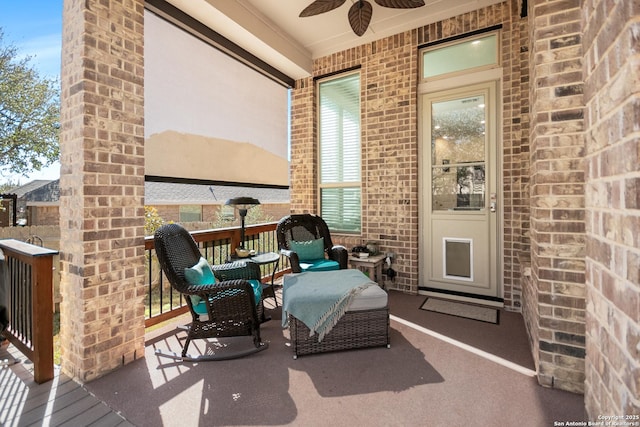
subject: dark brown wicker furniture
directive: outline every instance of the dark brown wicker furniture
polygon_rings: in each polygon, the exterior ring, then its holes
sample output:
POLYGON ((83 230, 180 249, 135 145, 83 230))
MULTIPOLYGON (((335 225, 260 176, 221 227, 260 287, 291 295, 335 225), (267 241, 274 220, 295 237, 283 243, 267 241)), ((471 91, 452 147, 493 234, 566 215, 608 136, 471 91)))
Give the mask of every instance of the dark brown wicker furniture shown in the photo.
POLYGON ((262 287, 262 299, 261 303, 257 305, 258 318, 263 322, 270 320, 270 317, 266 317, 263 302, 265 298, 272 297, 275 299, 275 292, 272 284, 262 284, 262 272, 259 264, 249 259, 241 261, 232 261, 228 263, 211 266, 216 279, 220 281, 225 281, 241 279, 260 282, 262 287), (268 293, 264 291, 269 291, 268 293))
MULTIPOLYGON (((389 324, 389 309, 386 295, 381 288, 375 285, 375 291, 383 294, 383 298, 376 296, 377 303, 372 303, 372 293, 367 290, 355 297, 349 307, 354 306, 353 310, 348 308, 345 313, 329 332, 325 334, 322 340, 318 341, 319 334, 310 335, 310 329, 306 324, 289 313, 288 317, 291 345, 294 352, 294 359, 302 355, 383 346, 390 347, 389 324), (355 302, 359 297, 363 297, 366 304, 355 302), (364 293, 368 293, 368 297, 364 298, 364 293)), ((302 280, 299 275, 286 275, 283 290, 283 307, 287 307, 287 290, 290 280, 302 280)))
MULTIPOLYGON (((155 249, 162 270, 174 289, 183 294, 192 316, 192 321, 188 327, 187 337, 180 356, 174 353, 165 353, 158 349, 157 354, 187 361, 218 360, 240 357, 266 349, 269 344, 261 342, 260 331, 260 320, 258 306, 262 307, 262 301, 257 306, 252 286, 246 279, 251 277, 252 263, 228 266, 235 278, 210 285, 192 285, 185 280, 184 269, 193 266, 200 260, 201 254, 196 243, 188 231, 178 224, 166 224, 159 228, 154 235, 155 249), (190 341, 194 339, 222 338, 236 336, 252 336, 254 347, 243 351, 234 353, 208 354, 196 357, 188 356, 187 351, 190 341), (195 312, 190 296, 196 295, 206 302, 207 319, 195 312)), ((225 277, 224 266, 215 268, 214 274, 218 277, 225 277)))
POLYGON ((318 342, 318 335, 309 336, 309 329, 305 324, 294 317, 289 315, 289 320, 291 340, 294 353, 294 359, 301 355, 382 346, 390 347, 389 330, 389 311, 387 307, 381 309, 353 311, 347 311, 329 333, 325 335, 322 341, 318 342))
POLYGON ((281 256, 279 253, 271 252, 266 252, 262 253, 259 253, 251 257, 251 262, 255 263, 261 266, 266 265, 273 264, 271 276, 269 282, 263 284, 263 300, 266 298, 272 297, 274 301, 275 306, 278 307, 278 303, 275 290, 275 286, 274 282, 276 273, 279 265, 281 256))
POLYGON ((291 241, 307 241, 322 238, 324 239, 325 253, 327 258, 338 262, 340 270, 348 268, 348 250, 343 246, 337 245, 333 245, 328 227, 326 223, 321 217, 311 214, 294 214, 282 218, 277 225, 276 232, 278 242, 278 246, 282 253, 288 257, 293 274, 302 272, 298 255, 291 248, 291 241))

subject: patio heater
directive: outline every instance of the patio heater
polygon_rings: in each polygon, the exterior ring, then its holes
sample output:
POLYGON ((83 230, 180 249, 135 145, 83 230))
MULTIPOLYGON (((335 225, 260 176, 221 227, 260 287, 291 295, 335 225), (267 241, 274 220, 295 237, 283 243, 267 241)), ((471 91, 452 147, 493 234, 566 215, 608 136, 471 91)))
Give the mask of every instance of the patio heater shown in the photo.
POLYGON ((235 197, 237 198, 228 199, 225 204, 226 205, 232 206, 237 209, 241 219, 241 239, 240 248, 243 249, 245 248, 245 218, 249 209, 255 206, 260 204, 259 200, 254 198, 248 197, 235 197))

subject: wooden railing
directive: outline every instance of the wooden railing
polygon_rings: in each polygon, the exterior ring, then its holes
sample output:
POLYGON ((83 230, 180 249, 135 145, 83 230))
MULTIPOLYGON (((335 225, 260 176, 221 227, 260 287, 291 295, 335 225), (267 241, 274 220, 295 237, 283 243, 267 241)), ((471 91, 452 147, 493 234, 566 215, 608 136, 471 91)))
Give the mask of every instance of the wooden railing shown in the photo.
MULTIPOLYGON (((188 311, 184 298, 174 290, 161 272, 155 254, 153 237, 146 237, 145 242, 145 247, 147 254, 147 282, 148 290, 145 302, 145 326, 148 327, 180 315, 188 311)), ((212 264, 221 264, 227 262, 232 257, 234 249, 240 245, 240 227, 198 231, 191 232, 203 255, 212 264)), ((277 222, 264 224, 247 226, 245 230, 246 247, 257 252, 278 252, 275 230, 277 222)), ((283 274, 288 267, 287 260, 282 257, 275 272, 276 265, 261 265, 264 280, 271 280, 273 273, 277 277, 283 274)))
MULTIPOLYGON (((11 343, 34 363, 34 378, 37 383, 42 383, 53 379, 53 316, 54 312, 53 287, 54 257, 59 252, 13 239, 2 239, 0 243, 5 259, 5 268, 8 273, 6 282, 1 278, 9 296, 10 325, 5 334, 11 343)), ((148 294, 145 301, 145 326, 148 327, 180 315, 188 310, 183 297, 172 289, 168 281, 161 273, 155 254, 153 237, 147 237, 144 242, 147 253, 147 274, 148 294)), ((203 255, 211 264, 219 264, 227 262, 240 242, 240 227, 221 229, 191 232, 203 255)), ((275 233, 276 223, 246 226, 246 247, 257 252, 278 252, 275 233)), ((275 272, 276 265, 261 265, 262 273, 265 280, 271 280, 273 276, 278 277, 288 270, 287 259, 281 258, 275 272)))
POLYGON ((9 300, 9 317, 10 325, 5 335, 14 346, 33 362, 34 368, 34 378, 37 383, 45 383, 54 377, 53 358, 53 258, 59 252, 12 239, 0 240, 0 247, 4 254, 7 273, 7 281, 1 286, 6 286, 9 300))

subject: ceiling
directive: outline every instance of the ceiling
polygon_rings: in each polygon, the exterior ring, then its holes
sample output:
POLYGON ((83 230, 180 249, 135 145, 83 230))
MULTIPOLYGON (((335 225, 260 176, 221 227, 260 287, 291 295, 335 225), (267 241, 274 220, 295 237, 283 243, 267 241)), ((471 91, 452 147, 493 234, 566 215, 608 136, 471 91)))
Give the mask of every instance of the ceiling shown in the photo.
POLYGON ((347 18, 348 9, 358 0, 348 0, 339 8, 316 16, 300 18, 299 13, 314 0, 166 0, 166 1, 285 74, 295 79, 303 78, 311 75, 313 59, 435 22, 497 3, 503 0, 425 0, 426 5, 415 9, 391 9, 380 6, 373 0, 368 0, 373 6, 373 15, 369 28, 360 38, 352 31, 347 18))

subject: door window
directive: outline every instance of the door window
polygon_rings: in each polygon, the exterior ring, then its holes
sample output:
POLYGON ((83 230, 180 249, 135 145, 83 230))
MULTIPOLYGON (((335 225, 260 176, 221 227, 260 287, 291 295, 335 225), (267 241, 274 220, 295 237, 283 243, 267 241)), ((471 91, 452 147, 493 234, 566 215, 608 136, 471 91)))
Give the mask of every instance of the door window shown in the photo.
POLYGON ((432 103, 431 109, 432 185, 432 209, 436 211, 441 210, 477 210, 485 207, 485 171, 486 135, 485 126, 486 122, 485 99, 484 95, 475 96, 459 98, 432 103))

